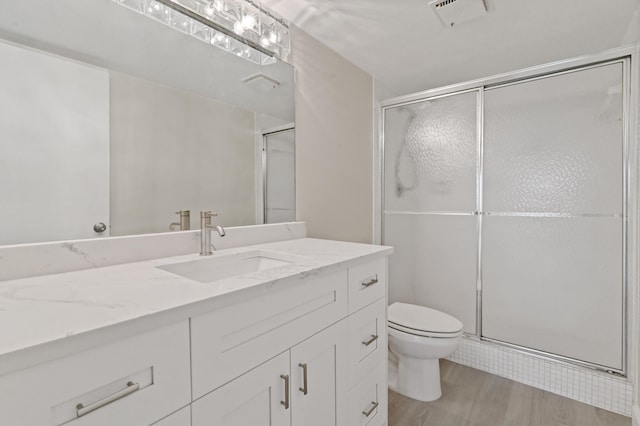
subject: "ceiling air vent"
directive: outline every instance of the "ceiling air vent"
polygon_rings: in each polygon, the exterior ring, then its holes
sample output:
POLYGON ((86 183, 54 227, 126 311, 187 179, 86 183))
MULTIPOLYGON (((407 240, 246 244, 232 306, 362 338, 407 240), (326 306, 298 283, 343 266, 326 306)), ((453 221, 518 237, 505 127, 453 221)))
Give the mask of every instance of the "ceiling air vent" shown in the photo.
POLYGON ((452 26, 481 17, 487 14, 487 6, 484 0, 433 0, 428 3, 429 5, 436 14, 444 26, 452 26))

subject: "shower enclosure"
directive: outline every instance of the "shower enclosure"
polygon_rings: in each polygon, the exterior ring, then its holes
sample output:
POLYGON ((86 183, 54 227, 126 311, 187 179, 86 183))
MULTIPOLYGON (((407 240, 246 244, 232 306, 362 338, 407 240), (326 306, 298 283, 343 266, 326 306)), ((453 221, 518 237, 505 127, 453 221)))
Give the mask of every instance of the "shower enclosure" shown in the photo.
POLYGON ((618 374, 627 374, 627 301, 629 218, 635 207, 629 201, 631 157, 629 153, 629 59, 613 57, 596 63, 569 63, 420 94, 388 102, 383 106, 384 164, 382 231, 383 243, 396 247, 389 264, 390 302, 403 301, 432 307, 460 318, 468 336, 618 374))
POLYGON ((292 126, 272 131, 263 134, 263 167, 264 223, 278 223, 295 221, 295 130, 292 126))

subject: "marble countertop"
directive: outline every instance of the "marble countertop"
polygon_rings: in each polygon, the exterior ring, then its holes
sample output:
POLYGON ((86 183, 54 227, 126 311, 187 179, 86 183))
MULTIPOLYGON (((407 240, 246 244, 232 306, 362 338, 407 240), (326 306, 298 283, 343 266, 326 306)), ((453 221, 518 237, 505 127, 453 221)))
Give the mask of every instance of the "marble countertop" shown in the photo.
POLYGON ((104 338, 113 339, 202 313, 247 297, 255 297, 278 286, 286 278, 290 283, 292 278, 304 279, 327 270, 341 268, 364 258, 392 254, 391 247, 304 238, 215 251, 213 255, 204 258, 196 254, 172 257, 51 275, 0 282, 0 375, 100 343, 102 332, 104 338), (291 256, 292 262, 265 270, 206 283, 194 281, 156 267, 170 264, 245 253, 256 249, 279 253, 284 256, 291 256), (136 328, 137 321, 143 325, 136 328))

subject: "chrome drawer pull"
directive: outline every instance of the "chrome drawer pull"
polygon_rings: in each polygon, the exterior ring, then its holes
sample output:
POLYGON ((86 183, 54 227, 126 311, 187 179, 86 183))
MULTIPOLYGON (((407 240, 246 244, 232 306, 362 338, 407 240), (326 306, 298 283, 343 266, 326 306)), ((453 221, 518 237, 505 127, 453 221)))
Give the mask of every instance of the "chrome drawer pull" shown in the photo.
POLYGON ((367 417, 369 417, 378 406, 380 404, 377 402, 373 402, 372 400, 372 407, 367 411, 363 411, 362 414, 363 414, 367 417))
POLYGON ((139 383, 134 383, 129 381, 126 388, 119 391, 113 394, 93 403, 86 406, 80 403, 76 405, 77 413, 77 417, 83 416, 120 399, 140 389, 139 383))
POLYGON ((368 346, 372 344, 374 342, 379 338, 379 335, 371 335, 371 339, 370 339, 367 341, 362 341, 362 344, 366 346, 368 346))
POLYGON ((303 369, 303 387, 299 388, 299 390, 304 394, 302 395, 307 395, 308 393, 308 383, 307 364, 305 363, 301 363, 297 364, 303 369))
POLYGON ((285 397, 284 401, 281 401, 281 405, 283 405, 285 409, 285 410, 289 408, 289 375, 280 375, 280 377, 284 380, 285 384, 285 397))
POLYGON ((371 286, 379 282, 378 278, 376 277, 377 278, 372 278, 370 281, 366 282, 362 282, 361 285, 366 288, 371 286))

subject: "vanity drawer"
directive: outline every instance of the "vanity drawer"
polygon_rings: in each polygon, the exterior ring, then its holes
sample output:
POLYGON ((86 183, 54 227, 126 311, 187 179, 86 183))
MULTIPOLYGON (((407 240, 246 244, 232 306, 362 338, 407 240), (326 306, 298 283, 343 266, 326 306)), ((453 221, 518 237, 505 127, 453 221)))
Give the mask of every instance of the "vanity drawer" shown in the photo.
POLYGON ((184 321, 179 323, 36 366, 0 377, 0 395, 11 395, 13 398, 0 398, 1 423, 14 426, 29 426, 38 425, 57 426, 63 424, 71 426, 128 426, 147 425, 190 403, 189 337, 188 322, 184 321))
POLYGON ((349 312, 351 313, 356 311, 385 296, 386 294, 386 257, 348 268, 349 294, 349 312))
POLYGON ((193 395, 196 399, 226 383, 341 319, 347 315, 347 271, 338 272, 311 278, 291 278, 297 281, 286 289, 276 290, 269 294, 213 311, 191 319, 191 328, 193 395))
POLYGON ((353 386, 386 359, 387 355, 386 301, 386 300, 383 298, 352 315, 348 318, 349 330, 349 387, 353 386))
POLYGON ((377 426, 386 425, 387 419, 387 404, 388 392, 386 384, 386 363, 382 363, 355 387, 349 392, 349 426, 377 426))

